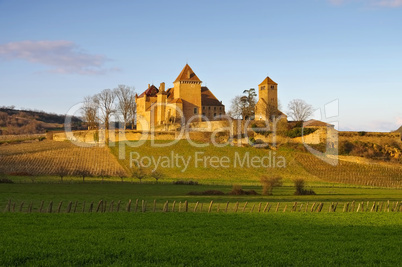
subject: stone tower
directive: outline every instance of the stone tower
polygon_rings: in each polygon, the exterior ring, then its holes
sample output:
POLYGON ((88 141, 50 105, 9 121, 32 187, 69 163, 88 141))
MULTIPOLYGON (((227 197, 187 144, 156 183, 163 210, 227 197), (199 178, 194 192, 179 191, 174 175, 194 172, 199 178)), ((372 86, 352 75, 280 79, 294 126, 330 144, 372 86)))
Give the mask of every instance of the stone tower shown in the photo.
POLYGON ((263 82, 259 84, 258 89, 258 95, 259 99, 256 105, 255 116, 255 120, 268 120, 272 118, 272 116, 277 116, 280 111, 278 109, 278 103, 277 88, 278 84, 274 82, 270 77, 266 77, 263 82))
MULTIPOLYGON (((202 82, 196 75, 188 64, 186 64, 182 71, 174 82, 174 99, 181 99, 183 103, 183 113, 186 120, 190 119, 192 116, 201 114, 201 86, 202 82)), ((200 117, 191 121, 193 122, 200 121, 201 119, 200 117)))

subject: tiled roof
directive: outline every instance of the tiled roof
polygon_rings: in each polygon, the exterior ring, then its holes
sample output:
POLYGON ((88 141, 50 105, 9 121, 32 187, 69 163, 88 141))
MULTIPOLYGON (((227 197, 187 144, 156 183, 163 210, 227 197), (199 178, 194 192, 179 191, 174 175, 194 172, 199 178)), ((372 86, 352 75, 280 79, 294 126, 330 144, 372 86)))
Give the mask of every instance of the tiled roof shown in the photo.
POLYGON ((173 99, 169 102, 172 103, 183 103, 181 98, 175 98, 177 99, 173 99))
POLYGON ((204 106, 223 106, 223 105, 212 93, 207 87, 201 87, 201 105, 204 106))
POLYGON ((265 84, 270 84, 277 85, 277 83, 272 80, 272 79, 267 76, 261 84, 259 84, 259 86, 265 84))
POLYGON ((143 95, 150 96, 156 96, 156 94, 160 91, 153 85, 152 85, 147 89, 142 93, 142 94, 138 96, 139 98, 145 96, 143 95))
POLYGON ((201 82, 199 79, 188 64, 187 63, 177 78, 174 82, 183 81, 196 81, 201 82))

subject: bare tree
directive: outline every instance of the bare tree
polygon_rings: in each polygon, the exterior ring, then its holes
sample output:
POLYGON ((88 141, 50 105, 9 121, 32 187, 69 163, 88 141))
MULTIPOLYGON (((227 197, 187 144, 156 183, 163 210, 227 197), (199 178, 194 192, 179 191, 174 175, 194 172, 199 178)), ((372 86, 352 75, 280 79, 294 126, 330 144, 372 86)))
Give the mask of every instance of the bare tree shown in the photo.
POLYGON ((100 115, 100 119, 106 130, 106 131, 109 130, 110 116, 115 112, 114 105, 114 101, 116 96, 114 92, 115 91, 113 91, 109 89, 104 89, 103 91, 96 95, 95 96, 96 103, 97 103, 101 114, 100 115))
POLYGON ((135 97, 134 93, 133 88, 130 87, 125 85, 118 85, 118 87, 114 89, 114 92, 118 100, 117 106, 117 111, 123 120, 124 124, 124 129, 125 131, 127 125, 130 121, 131 120, 132 122, 132 117, 135 116, 135 104, 135 97))
POLYGON ((231 105, 230 109, 228 113, 228 115, 236 119, 240 119, 242 116, 242 109, 241 96, 235 96, 231 101, 231 105))
POLYGON ((84 101, 82 109, 81 107, 84 121, 86 121, 88 125, 88 130, 96 128, 98 118, 97 114, 98 106, 97 102, 94 96, 88 96, 84 98, 84 101))
POLYGON ((295 121, 304 121, 308 119, 313 113, 313 106, 300 99, 295 99, 291 101, 290 101, 288 105, 288 116, 294 120, 295 121))

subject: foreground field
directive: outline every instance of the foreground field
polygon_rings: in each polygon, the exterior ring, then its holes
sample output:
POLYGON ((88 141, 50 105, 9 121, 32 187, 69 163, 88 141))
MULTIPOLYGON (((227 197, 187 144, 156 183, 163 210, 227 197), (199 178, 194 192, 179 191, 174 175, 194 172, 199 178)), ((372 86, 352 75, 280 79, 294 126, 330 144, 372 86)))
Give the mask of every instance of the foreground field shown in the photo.
POLYGON ((400 213, 308 214, 298 213, 240 214, 155 213, 135 214, 120 213, 88 214, 8 214, 0 214, 0 261, 0 265, 76 265, 161 266, 212 266, 245 265, 273 266, 376 265, 397 266, 402 260, 400 250, 402 243, 400 238, 402 217, 400 213))

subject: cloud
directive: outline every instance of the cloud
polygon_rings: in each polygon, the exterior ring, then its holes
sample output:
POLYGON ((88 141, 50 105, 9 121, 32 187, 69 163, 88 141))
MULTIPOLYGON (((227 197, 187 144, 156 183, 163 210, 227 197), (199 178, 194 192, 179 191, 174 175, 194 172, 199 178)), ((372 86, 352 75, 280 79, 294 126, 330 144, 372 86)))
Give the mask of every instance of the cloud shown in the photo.
POLYGON ((387 7, 393 8, 402 7, 402 0, 383 0, 379 1, 375 1, 374 5, 378 6, 387 7))
POLYGON ((59 41, 30 41, 12 42, 0 45, 0 59, 11 60, 19 59, 41 64, 51 66, 50 72, 70 74, 80 74, 84 75, 99 74, 104 74, 107 72, 117 70, 116 68, 112 69, 104 69, 103 66, 106 61, 110 61, 104 55, 93 55, 86 52, 79 48, 75 43, 69 41, 61 40, 59 41))
POLYGON ((384 7, 391 8, 395 8, 402 7, 402 0, 326 0, 332 5, 339 6, 347 3, 358 2, 364 4, 362 5, 371 6, 384 7))

